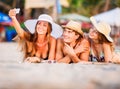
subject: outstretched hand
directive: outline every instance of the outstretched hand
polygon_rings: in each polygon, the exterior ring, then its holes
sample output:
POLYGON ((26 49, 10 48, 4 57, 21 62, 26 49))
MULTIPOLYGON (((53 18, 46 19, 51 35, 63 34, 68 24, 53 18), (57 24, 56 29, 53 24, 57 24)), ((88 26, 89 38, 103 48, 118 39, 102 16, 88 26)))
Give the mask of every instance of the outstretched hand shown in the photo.
POLYGON ((12 19, 16 17, 16 9, 15 8, 8 11, 10 12, 8 14, 12 19))

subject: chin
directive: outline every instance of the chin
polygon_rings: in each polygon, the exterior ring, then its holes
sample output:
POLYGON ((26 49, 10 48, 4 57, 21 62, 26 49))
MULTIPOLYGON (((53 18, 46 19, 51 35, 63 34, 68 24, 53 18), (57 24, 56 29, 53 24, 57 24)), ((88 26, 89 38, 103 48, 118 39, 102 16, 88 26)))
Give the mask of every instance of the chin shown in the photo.
POLYGON ((90 35, 89 34, 89 38, 93 39, 94 38, 90 35))
POLYGON ((68 40, 64 40, 65 43, 70 43, 70 41, 68 40))
POLYGON ((40 35, 44 35, 46 33, 40 32, 37 33, 40 35))

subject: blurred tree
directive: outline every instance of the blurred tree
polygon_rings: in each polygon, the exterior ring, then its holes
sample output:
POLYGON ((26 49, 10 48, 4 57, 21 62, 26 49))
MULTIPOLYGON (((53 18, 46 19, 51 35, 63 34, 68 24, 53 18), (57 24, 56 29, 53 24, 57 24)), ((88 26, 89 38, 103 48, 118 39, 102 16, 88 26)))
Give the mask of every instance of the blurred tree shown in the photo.
POLYGON ((8 9, 9 11, 12 7, 13 8, 20 6, 18 7, 22 8, 24 7, 24 1, 26 0, 0 0, 0 11, 5 12, 3 13, 8 13, 8 9))
POLYGON ((120 7, 120 0, 68 0, 68 1, 70 5, 70 7, 68 8, 64 8, 63 6, 63 13, 71 13, 75 12, 79 14, 86 15, 84 16, 89 16, 97 14, 108 10, 116 7, 120 7))
POLYGON ((120 7, 120 0, 116 0, 116 2, 115 2, 118 7, 120 7))
POLYGON ((7 4, 1 0, 0 3, 0 11, 5 12, 7 9, 7 11, 11 8, 10 4, 7 4))
MULTIPOLYGON (((70 7, 68 8, 63 7, 62 11, 63 15, 65 13, 76 13, 81 14, 87 16, 89 16, 97 14, 108 10, 116 7, 120 7, 120 0, 68 0, 69 4, 70 7)), ((24 6, 25 0, 0 0, 0 11, 7 13, 9 12, 7 11, 11 8, 15 8, 17 3, 17 7, 19 6, 21 9, 22 7, 21 11, 24 12, 22 11, 24 8, 24 6)), ((23 16, 23 13, 22 14, 23 16)))

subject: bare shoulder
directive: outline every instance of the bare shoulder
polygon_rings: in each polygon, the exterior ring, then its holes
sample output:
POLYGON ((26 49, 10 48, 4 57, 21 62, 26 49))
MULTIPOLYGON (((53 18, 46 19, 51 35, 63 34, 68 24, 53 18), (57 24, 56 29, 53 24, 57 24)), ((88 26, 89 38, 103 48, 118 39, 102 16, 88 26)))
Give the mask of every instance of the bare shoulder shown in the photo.
POLYGON ((111 46, 110 45, 110 43, 103 43, 103 47, 111 46))
POLYGON ((85 38, 83 38, 80 43, 80 45, 84 45, 84 47, 90 47, 90 45, 89 41, 85 38))
POLYGON ((62 42, 63 41, 62 38, 57 38, 57 42, 62 42))
POLYGON ((49 42, 52 46, 55 45, 56 45, 56 39, 54 37, 50 36, 49 42))
POLYGON ((50 42, 51 40, 55 40, 57 39, 52 36, 50 36, 50 42))
POLYGON ((62 38, 57 38, 57 44, 60 48, 60 45, 62 47, 64 42, 63 42, 62 38))
POLYGON ((88 39, 84 38, 81 40, 81 43, 86 44, 86 43, 89 44, 89 43, 88 39))
POLYGON ((114 50, 114 48, 111 44, 110 46, 110 43, 103 43, 102 46, 104 51, 106 52, 107 51, 108 52, 109 50, 109 52, 114 50))
POLYGON ((31 36, 32 35, 28 32, 24 31, 23 34, 19 35, 18 33, 18 36, 22 39, 24 39, 29 41, 31 39, 29 39, 31 36))

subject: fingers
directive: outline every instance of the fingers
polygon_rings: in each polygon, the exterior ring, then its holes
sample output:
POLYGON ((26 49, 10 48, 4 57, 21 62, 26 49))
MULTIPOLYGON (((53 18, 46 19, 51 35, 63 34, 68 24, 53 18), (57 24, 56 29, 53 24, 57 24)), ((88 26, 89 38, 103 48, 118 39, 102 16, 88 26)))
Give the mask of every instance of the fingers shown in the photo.
POLYGON ((73 49, 71 46, 66 43, 63 44, 65 44, 65 48, 72 49, 73 49))
POLYGON ((65 46, 70 47, 67 43, 64 43, 65 46))
POLYGON ((25 60, 25 62, 32 63, 40 63, 40 61, 41 63, 40 58, 36 57, 27 57, 25 60))
POLYGON ((32 58, 28 57, 24 60, 24 62, 31 63, 30 60, 32 58))
POLYGON ((15 9, 10 9, 8 15, 12 18, 16 16, 16 9, 14 8, 15 9))
POLYGON ((75 50, 76 55, 77 53, 81 53, 84 52, 89 51, 89 47, 85 47, 81 45, 81 46, 76 47, 75 50))
POLYGON ((84 47, 84 51, 88 51, 89 49, 89 47, 84 47))
POLYGON ((69 47, 70 49, 70 46, 66 43, 64 43, 65 47, 64 45, 64 50, 68 50, 69 47))

